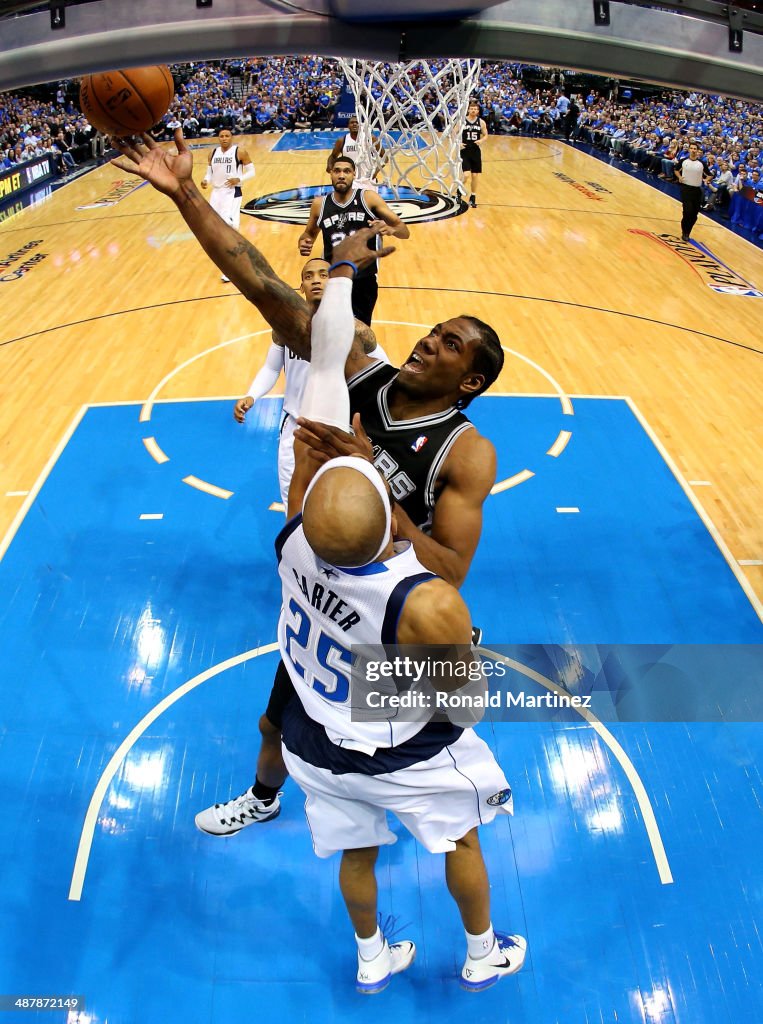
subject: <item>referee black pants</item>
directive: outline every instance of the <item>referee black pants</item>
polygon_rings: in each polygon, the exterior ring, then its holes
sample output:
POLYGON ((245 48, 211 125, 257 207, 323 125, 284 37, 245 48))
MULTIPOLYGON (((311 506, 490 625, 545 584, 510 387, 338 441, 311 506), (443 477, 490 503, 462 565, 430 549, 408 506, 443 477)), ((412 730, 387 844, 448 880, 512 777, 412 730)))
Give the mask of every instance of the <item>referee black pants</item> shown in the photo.
POLYGON ((703 197, 702 188, 698 186, 692 186, 681 184, 681 197, 683 212, 681 223, 681 229, 683 235, 689 236, 697 220, 700 209, 702 205, 703 197))

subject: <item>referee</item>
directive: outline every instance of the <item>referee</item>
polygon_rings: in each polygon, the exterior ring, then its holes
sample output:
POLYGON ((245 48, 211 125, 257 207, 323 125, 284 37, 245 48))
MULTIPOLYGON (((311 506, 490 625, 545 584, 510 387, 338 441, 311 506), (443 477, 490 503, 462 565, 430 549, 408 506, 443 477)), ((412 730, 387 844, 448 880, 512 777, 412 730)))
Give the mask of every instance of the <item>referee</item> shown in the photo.
POLYGON ((682 218, 681 222, 682 240, 689 241, 691 232, 697 220, 703 201, 702 183, 706 173, 705 165, 699 158, 699 145, 693 140, 689 147, 689 156, 679 163, 676 168, 676 175, 681 185, 682 218))

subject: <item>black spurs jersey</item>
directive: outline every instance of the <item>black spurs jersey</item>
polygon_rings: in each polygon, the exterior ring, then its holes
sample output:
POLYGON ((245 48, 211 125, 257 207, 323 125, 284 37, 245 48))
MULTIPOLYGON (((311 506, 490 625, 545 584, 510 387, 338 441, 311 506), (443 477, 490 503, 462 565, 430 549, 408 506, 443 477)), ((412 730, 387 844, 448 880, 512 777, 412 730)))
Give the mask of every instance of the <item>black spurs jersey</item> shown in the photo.
POLYGON ((473 425, 464 414, 454 407, 439 413, 409 420, 394 421, 389 411, 387 397, 390 387, 399 371, 386 363, 375 362, 354 375, 348 382, 350 396, 351 414, 360 413, 363 425, 372 443, 375 465, 389 482, 393 496, 416 525, 426 531, 431 524, 435 498, 435 487, 438 475, 456 439, 473 425))
POLYGON ((480 118, 475 121, 465 120, 464 127, 462 133, 462 142, 465 147, 476 147, 477 142, 481 137, 481 131, 480 118))
MULTIPOLYGON (((331 262, 333 250, 343 239, 360 229, 367 227, 376 217, 365 204, 362 189, 354 189, 348 195, 347 201, 343 204, 337 203, 332 190, 323 199, 318 219, 318 224, 322 232, 324 249, 324 259, 331 262)), ((378 263, 375 261, 358 273, 357 277, 368 277, 376 274, 378 263)), ((379 248, 379 237, 378 236, 369 243, 369 248, 379 248)))

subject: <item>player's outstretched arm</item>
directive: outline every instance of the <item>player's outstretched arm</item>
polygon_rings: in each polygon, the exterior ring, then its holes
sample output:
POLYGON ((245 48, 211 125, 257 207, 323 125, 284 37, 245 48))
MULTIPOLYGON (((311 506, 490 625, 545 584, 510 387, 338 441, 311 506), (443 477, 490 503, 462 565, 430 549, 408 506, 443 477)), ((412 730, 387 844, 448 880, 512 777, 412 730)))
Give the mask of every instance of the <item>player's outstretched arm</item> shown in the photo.
POLYGON ((307 304, 293 289, 279 278, 261 252, 234 229, 223 221, 205 200, 192 180, 193 158, 183 139, 182 131, 178 128, 175 132, 176 155, 161 147, 145 133, 140 143, 133 139, 113 140, 122 156, 112 162, 123 171, 142 177, 173 201, 204 250, 221 271, 262 314, 274 331, 289 339, 290 347, 299 355, 309 359, 310 317, 307 304))

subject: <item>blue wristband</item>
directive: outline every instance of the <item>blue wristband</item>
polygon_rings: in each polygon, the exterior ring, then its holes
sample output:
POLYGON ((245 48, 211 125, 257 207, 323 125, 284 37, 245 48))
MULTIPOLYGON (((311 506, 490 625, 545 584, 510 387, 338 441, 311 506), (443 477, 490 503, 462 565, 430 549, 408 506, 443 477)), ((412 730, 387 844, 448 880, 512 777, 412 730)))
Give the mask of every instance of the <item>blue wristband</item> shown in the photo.
POLYGON ((333 264, 329 268, 329 273, 334 270, 343 265, 349 266, 353 271, 356 277, 358 273, 358 268, 356 264, 351 261, 347 260, 340 260, 333 264))

